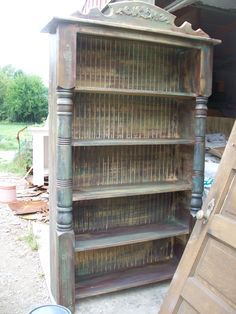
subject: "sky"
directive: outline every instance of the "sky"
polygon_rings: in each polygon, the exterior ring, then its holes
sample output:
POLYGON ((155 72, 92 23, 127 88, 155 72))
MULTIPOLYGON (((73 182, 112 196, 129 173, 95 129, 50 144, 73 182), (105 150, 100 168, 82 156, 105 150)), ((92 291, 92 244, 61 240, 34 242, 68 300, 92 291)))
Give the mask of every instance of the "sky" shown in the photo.
POLYGON ((41 77, 46 86, 48 84, 49 62, 49 35, 44 33, 40 33, 41 29, 51 20, 53 16, 67 16, 76 11, 81 9, 85 0, 5 0, 1 0, 0 17, 0 67, 10 64, 14 66, 15 68, 20 69, 29 74, 35 74, 41 77))

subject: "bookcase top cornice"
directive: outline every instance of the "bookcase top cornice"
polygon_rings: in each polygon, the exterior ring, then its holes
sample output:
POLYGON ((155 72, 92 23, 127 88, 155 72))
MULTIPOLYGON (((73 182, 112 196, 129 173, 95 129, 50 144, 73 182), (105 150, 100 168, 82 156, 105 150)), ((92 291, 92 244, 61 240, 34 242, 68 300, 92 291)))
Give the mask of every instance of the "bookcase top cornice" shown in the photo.
POLYGON ((192 26, 189 22, 185 22, 179 27, 175 25, 175 16, 167 11, 150 3, 150 1, 119 1, 121 2, 109 3, 102 12, 97 8, 92 8, 88 14, 83 14, 78 11, 68 17, 55 17, 43 28, 42 32, 55 33, 58 25, 61 23, 82 24, 91 24, 97 27, 102 26, 106 26, 114 28, 123 28, 135 31, 143 31, 155 33, 160 33, 164 35, 169 35, 188 38, 199 41, 205 41, 214 44, 220 43, 219 40, 212 39, 203 31, 201 29, 193 30, 192 26))

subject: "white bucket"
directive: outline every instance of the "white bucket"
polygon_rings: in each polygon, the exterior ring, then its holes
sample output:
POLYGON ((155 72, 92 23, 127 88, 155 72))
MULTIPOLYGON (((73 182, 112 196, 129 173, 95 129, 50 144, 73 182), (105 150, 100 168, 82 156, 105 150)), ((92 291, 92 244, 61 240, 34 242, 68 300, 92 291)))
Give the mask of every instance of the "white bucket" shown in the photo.
POLYGON ((0 202, 5 203, 13 202, 16 201, 16 185, 4 182, 0 182, 0 202))

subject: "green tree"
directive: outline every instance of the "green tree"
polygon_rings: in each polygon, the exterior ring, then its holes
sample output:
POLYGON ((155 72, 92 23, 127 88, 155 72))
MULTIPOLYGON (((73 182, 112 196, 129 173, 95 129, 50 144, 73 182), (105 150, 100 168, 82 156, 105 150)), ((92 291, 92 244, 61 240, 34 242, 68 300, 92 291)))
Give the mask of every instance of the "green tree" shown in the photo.
POLYGON ((1 68, 0 71, 0 120, 5 120, 7 117, 7 111, 6 100, 7 90, 10 80, 6 73, 3 72, 1 68))
POLYGON ((37 76, 31 75, 27 75, 20 71, 14 72, 14 77, 8 85, 6 99, 8 119, 13 122, 41 122, 43 118, 46 118, 48 110, 47 93, 47 88, 43 84, 41 79, 37 76))
POLYGON ((8 79, 12 79, 14 78, 16 73, 19 71, 23 72, 21 70, 17 70, 10 64, 7 65, 1 68, 1 72, 5 74, 5 75, 8 79))
POLYGON ((0 120, 7 120, 8 118, 9 110, 8 105, 6 100, 8 92, 8 88, 11 82, 19 75, 23 74, 23 72, 22 70, 18 70, 11 65, 10 64, 0 68, 0 120))

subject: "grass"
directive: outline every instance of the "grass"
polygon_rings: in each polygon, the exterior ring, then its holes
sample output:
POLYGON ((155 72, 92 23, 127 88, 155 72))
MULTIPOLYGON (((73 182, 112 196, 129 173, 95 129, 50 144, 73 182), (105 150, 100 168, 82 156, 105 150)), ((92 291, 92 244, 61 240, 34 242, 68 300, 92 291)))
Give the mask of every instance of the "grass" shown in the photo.
POLYGON ((34 235, 33 230, 32 232, 32 228, 31 226, 28 230, 28 233, 24 236, 19 238, 19 240, 21 240, 25 242, 31 249, 33 251, 37 251, 39 247, 37 241, 37 239, 38 237, 34 235))
POLYGON ((25 174, 26 174, 28 166, 28 162, 26 158, 23 156, 16 155, 15 159, 13 161, 9 162, 4 162, 0 157, 0 172, 7 173, 18 174, 22 176, 25 174))
MULTIPOLYGON (((25 127, 31 126, 29 124, 23 123, 11 123, 3 121, 1 121, 0 124, 0 150, 5 150, 3 151, 10 150, 18 150, 18 143, 16 138, 18 131, 19 131, 25 127)), ((31 133, 26 128, 20 135, 20 140, 23 141, 28 139, 31 137, 31 133)))
POLYGON ((27 172, 27 168, 32 166, 32 137, 31 132, 27 129, 32 125, 25 123, 12 123, 1 121, 0 124, 0 151, 16 151, 16 158, 12 161, 8 162, 0 158, 0 172, 11 173, 23 175, 27 172), (16 138, 19 131, 27 126, 27 128, 19 134, 21 149, 19 153, 19 149, 18 142, 16 138))

